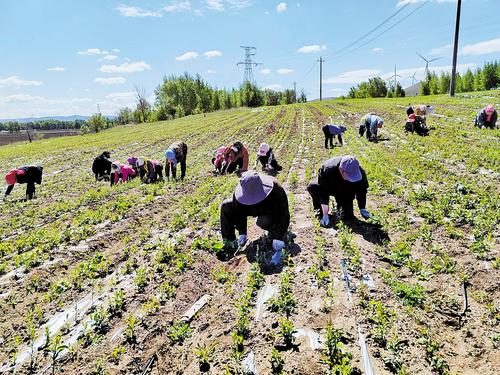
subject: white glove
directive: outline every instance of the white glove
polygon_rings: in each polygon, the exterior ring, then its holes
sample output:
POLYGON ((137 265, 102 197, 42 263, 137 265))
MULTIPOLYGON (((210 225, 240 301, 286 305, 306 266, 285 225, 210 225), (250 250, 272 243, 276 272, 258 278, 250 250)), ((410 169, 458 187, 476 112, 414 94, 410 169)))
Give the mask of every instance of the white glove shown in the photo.
POLYGON ((368 219, 372 216, 371 215, 366 209, 360 209, 360 214, 361 214, 363 218, 368 219))
POLYGON ((322 219, 320 221, 320 225, 325 226, 325 227, 329 225, 330 223, 329 217, 328 215, 324 215, 322 219))
POLYGON ((239 237, 238 244, 239 246, 243 246, 247 241, 247 235, 243 234, 242 233, 239 237))
POLYGON ((272 245, 273 249, 278 252, 279 251, 281 251, 285 246, 285 242, 278 240, 273 240, 272 245))

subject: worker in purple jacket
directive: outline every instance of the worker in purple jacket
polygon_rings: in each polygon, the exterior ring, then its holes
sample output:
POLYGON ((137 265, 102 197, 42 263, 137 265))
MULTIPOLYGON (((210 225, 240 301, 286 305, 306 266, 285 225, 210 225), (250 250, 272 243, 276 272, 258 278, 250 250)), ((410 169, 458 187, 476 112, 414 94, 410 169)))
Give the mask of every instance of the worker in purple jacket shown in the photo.
POLYGON ((274 253, 271 259, 271 264, 278 265, 281 261, 281 251, 285 246, 285 240, 290 222, 290 216, 287 196, 284 189, 275 178, 252 171, 243 173, 231 199, 224 201, 221 206, 221 229, 225 250, 231 250, 243 246, 247 240, 247 216, 257 217, 256 225, 269 232, 269 236, 273 239, 272 246, 274 253), (235 228, 239 233, 239 239, 236 241, 235 228))
POLYGON ((330 144, 330 148, 333 148, 333 139, 336 135, 338 138, 341 147, 343 144, 342 134, 348 129, 344 126, 342 125, 338 125, 328 124, 322 127, 323 132, 325 136, 325 148, 328 148, 328 141, 330 144))
POLYGON ((368 183, 366 175, 364 171, 360 166, 358 161, 352 156, 348 155, 332 158, 323 163, 318 172, 317 178, 311 181, 307 189, 313 201, 314 210, 321 219, 320 224, 326 227, 330 225, 329 214, 329 197, 333 196, 337 204, 337 208, 343 220, 350 220, 354 219, 353 206, 353 201, 356 197, 361 216, 366 219, 370 218, 370 214, 366 209, 366 198, 368 187, 368 183))

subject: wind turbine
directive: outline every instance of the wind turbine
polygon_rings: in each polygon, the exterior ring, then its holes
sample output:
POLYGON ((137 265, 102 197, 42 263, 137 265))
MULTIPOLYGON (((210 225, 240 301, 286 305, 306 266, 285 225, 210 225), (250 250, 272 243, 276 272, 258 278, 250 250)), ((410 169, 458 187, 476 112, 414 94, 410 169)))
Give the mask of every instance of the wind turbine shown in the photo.
POLYGON ((417 52, 416 52, 418 56, 422 58, 426 63, 426 65, 424 73, 424 80, 427 77, 428 73, 429 63, 437 60, 442 58, 443 57, 439 57, 429 60, 427 59, 417 52))
POLYGON ((416 70, 412 77, 412 87, 415 83, 415 81, 417 81, 415 77, 415 76, 417 72, 416 70))

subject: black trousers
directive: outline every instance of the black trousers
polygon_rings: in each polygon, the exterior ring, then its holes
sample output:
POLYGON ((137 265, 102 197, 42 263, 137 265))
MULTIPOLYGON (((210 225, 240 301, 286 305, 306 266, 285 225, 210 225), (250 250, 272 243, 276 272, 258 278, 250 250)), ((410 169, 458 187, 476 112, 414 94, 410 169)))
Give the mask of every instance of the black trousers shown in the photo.
POLYGON ((228 166, 227 164, 226 171, 228 173, 233 173, 235 172, 237 167, 239 167, 239 169, 242 169, 243 167, 243 158, 241 158, 233 162, 231 162, 228 166))
POLYGON ((27 185, 26 192, 26 196, 29 198, 27 199, 32 199, 36 189, 35 188, 35 183, 33 182, 28 182, 27 185))
MULTIPOLYGON (((325 137, 325 148, 328 148, 328 141, 330 144, 330 148, 333 148, 333 143, 334 135, 331 134, 327 125, 324 125, 322 129, 323 132, 325 137)), ((340 145, 343 145, 343 141, 342 136, 341 134, 338 134, 338 139, 340 143, 340 145)))
MULTIPOLYGON (((246 226, 246 217, 244 223, 240 222, 238 228, 238 221, 241 221, 241 217, 238 217, 233 207, 232 199, 227 199, 222 203, 221 208, 220 218, 221 224, 221 232, 223 239, 232 240, 236 240, 235 229, 237 229, 242 234, 247 234, 241 232, 246 226)), ((267 231, 271 231, 273 227, 273 223, 272 218, 266 215, 262 215, 257 218, 256 224, 262 229, 267 231)))
MULTIPOLYGON (((354 216, 353 209, 353 204, 354 198, 346 194, 338 194, 333 196, 336 202, 337 209, 341 214, 343 218, 351 218, 354 216)), ((314 210, 321 210, 321 191, 317 179, 311 181, 307 187, 307 190, 313 200, 313 204, 314 210)))

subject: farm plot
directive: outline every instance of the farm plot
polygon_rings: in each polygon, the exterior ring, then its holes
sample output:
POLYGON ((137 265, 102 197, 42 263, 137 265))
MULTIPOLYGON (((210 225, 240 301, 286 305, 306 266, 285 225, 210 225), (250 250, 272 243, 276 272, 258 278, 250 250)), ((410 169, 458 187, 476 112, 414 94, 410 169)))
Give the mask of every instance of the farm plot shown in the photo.
MULTIPOLYGON (((94 135, 57 139, 0 148, 0 159, 5 170, 31 161, 44 165, 45 178, 36 201, 0 205, 0 347, 0 372, 47 373, 62 371, 69 374, 142 373, 149 368, 152 374, 195 374, 286 373, 309 374, 366 372, 366 348, 374 373, 426 374, 431 373, 498 373, 500 279, 498 270, 499 176, 498 130, 486 132, 470 126, 471 114, 488 100, 480 97, 452 100, 438 96, 432 99, 438 115, 428 122, 435 128, 427 138, 403 135, 404 107, 409 100, 336 101, 251 110, 246 109, 189 117, 173 121, 116 128, 94 135), (273 147, 284 170, 277 177, 288 191, 294 241, 287 246, 282 269, 261 267, 266 239, 256 226, 249 225, 249 245, 229 261, 220 261, 219 206, 237 184, 236 176, 211 177, 210 156, 218 146, 240 140, 250 149, 252 166, 259 143, 266 141, 273 147), (358 157, 370 180, 368 207, 374 219, 326 229, 318 226, 305 188, 323 160, 331 156, 350 153, 358 157), (188 143, 188 171, 185 182, 143 186, 137 181, 112 187, 94 181, 89 170, 93 157, 108 148, 119 161, 133 154, 162 159, 162 151, 178 138, 188 143), (387 120, 380 134, 385 140, 372 145, 357 137, 356 120, 367 111, 377 112, 387 120), (349 127, 344 148, 324 150, 321 126, 328 117, 349 127), (201 297, 206 304, 193 317, 182 317, 201 297), (465 309, 462 290, 468 295, 465 309)), ((20 185, 13 198, 24 194, 20 185)))

